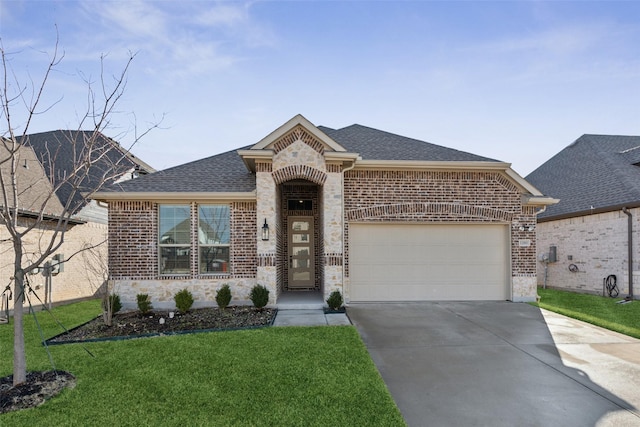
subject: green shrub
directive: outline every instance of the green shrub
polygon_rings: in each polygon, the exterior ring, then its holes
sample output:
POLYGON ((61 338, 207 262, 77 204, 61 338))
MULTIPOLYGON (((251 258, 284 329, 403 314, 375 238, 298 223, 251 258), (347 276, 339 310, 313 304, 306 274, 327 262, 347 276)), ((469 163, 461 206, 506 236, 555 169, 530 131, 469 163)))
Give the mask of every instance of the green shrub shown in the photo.
POLYGON ((193 295, 186 289, 184 289, 178 292, 177 292, 174 298, 175 303, 178 310, 183 313, 187 313, 193 305, 194 301, 193 295))
POLYGON ((326 301, 328 305, 328 307, 332 310, 338 310, 342 307, 343 303, 343 299, 341 294, 339 290, 334 290, 330 295, 326 301))
POLYGON ((137 304, 138 308, 143 315, 148 314, 153 308, 151 301, 148 294, 137 294, 136 296, 137 300, 137 304))
POLYGON ((250 298, 256 308, 261 309, 267 305, 269 300, 269 290, 265 286, 257 285, 252 288, 250 295, 250 298))
POLYGON ((230 303, 232 297, 230 288, 228 284, 224 284, 219 290, 217 290, 215 298, 218 305, 220 309, 225 309, 230 303))
POLYGON ((120 298, 118 294, 110 294, 105 298, 104 298, 102 307, 105 312, 109 312, 110 307, 110 313, 114 314, 120 311, 122 307, 120 298))

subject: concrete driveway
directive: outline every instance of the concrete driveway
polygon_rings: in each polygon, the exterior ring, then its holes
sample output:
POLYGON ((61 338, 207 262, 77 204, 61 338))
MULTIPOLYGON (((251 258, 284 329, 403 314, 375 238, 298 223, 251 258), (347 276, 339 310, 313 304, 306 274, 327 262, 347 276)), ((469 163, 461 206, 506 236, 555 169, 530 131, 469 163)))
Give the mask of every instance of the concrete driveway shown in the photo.
POLYGON ((409 426, 640 426, 640 341, 524 304, 504 302, 428 302, 430 303, 354 304, 348 308, 349 316, 361 335, 376 365, 409 426))

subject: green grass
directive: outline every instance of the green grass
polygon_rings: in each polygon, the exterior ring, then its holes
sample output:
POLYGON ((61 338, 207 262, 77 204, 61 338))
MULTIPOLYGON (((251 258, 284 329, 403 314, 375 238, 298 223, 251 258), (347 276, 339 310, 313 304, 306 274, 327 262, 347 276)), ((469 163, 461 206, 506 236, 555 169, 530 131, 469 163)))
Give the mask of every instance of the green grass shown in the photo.
POLYGON ((549 289, 537 289, 541 298, 539 303, 531 304, 552 311, 636 338, 640 338, 640 300, 625 304, 616 304, 622 298, 614 298, 549 289))
MULTIPOLYGON (((402 426, 406 425, 354 327, 303 327, 269 328, 85 344, 96 357, 89 356, 79 344, 50 346, 57 368, 69 371, 77 377, 77 385, 38 408, 0 415, 0 425, 44 425, 81 426, 93 424, 127 426, 166 425, 213 426, 339 426, 402 426)), ((25 322, 28 370, 52 369, 30 315, 25 322)), ((69 328, 94 316, 100 311, 98 301, 89 301, 56 308, 55 315, 69 328)), ((0 378, 11 373, 13 328, 0 324, 0 378)), ((47 338, 60 330, 45 312, 37 312, 47 338)))

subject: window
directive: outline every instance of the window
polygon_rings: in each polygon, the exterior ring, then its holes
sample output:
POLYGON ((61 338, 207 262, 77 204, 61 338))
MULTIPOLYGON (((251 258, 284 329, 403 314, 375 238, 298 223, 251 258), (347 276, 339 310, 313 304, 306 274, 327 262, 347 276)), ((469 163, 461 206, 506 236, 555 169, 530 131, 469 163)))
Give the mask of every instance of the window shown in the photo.
POLYGON ((230 222, 229 207, 226 205, 200 205, 198 212, 198 234, 199 256, 199 272, 203 274, 228 273, 229 259, 230 233, 230 222))
POLYGON ((170 274, 182 275, 190 273, 191 229, 190 205, 160 205, 159 210, 159 251, 160 273, 165 275, 170 274))
POLYGON ((313 209, 313 202, 314 201, 310 200, 289 199, 288 201, 287 199, 287 206, 288 210, 308 211, 312 211, 313 209))

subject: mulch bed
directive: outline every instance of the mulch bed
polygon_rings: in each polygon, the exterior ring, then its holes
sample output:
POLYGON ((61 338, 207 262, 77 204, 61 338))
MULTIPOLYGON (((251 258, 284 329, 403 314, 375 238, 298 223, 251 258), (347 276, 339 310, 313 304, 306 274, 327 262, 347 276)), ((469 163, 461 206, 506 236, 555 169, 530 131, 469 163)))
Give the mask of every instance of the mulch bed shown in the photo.
MULTIPOLYGON (((161 335, 188 333, 204 331, 231 330, 260 327, 272 325, 278 309, 265 308, 261 310, 248 306, 234 306, 221 310, 217 308, 194 309, 186 313, 174 312, 173 319, 169 315, 169 311, 155 311, 143 316, 138 312, 122 312, 113 315, 112 326, 106 326, 101 316, 60 335, 47 340, 47 344, 58 344, 116 339, 136 338, 161 335)), ((26 382, 15 387, 12 385, 13 379, 12 375, 0 379, 0 414, 7 412, 39 406, 48 399, 58 394, 65 388, 75 386, 75 377, 68 372, 60 371, 28 372, 26 382)))
POLYGON ((68 387, 73 388, 75 385, 75 377, 68 372, 60 371, 47 371, 43 372, 28 372, 26 382, 14 387, 13 384, 13 375, 8 376, 0 379, 0 414, 17 410, 35 407, 41 405, 50 398, 60 393, 63 389, 68 387))
POLYGON ((47 341, 48 344, 55 344, 113 339, 133 338, 157 335, 163 335, 203 331, 222 330, 229 330, 267 326, 272 325, 278 309, 265 308, 260 310, 250 306, 234 306, 221 310, 217 308, 211 308, 193 309, 186 313, 174 312, 174 318, 170 317, 170 311, 155 311, 146 315, 142 315, 138 312, 129 312, 117 313, 113 315, 112 326, 106 326, 101 316, 76 328, 52 338, 47 341), (164 323, 160 320, 164 318, 164 323))

